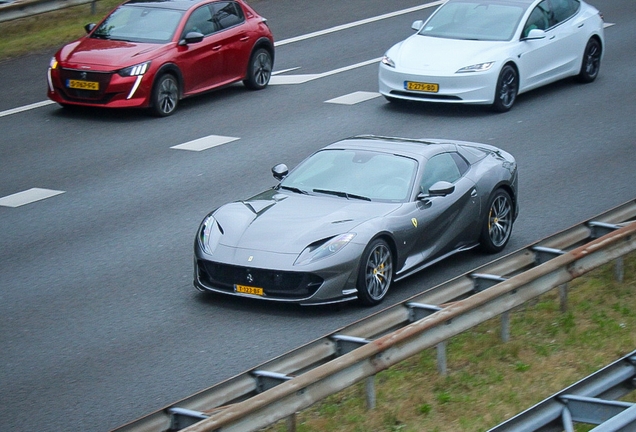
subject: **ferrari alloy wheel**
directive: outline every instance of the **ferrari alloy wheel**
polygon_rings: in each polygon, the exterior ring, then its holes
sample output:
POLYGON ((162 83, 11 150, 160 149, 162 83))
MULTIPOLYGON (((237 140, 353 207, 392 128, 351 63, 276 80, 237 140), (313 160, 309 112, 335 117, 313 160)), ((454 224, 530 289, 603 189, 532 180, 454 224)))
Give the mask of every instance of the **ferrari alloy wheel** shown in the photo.
POLYGON ((516 99, 518 90, 519 82, 517 70, 511 65, 507 64, 502 68, 497 82, 494 101, 492 105, 493 110, 497 112, 505 112, 511 109, 516 99))
POLYGON ((393 259, 391 251, 387 243, 381 239, 376 239, 369 244, 362 255, 358 278, 358 296, 361 303, 365 305, 370 306, 380 303, 385 296, 391 284, 393 273, 393 259))
POLYGON ((498 253, 505 247, 511 235, 514 217, 513 205, 509 194, 504 189, 499 189, 491 196, 488 207, 488 213, 482 228, 480 241, 483 248, 490 253, 498 253))
POLYGON ((249 89, 258 90, 265 88, 268 84, 270 80, 273 66, 272 56, 266 49, 260 48, 253 53, 248 66, 247 77, 244 83, 249 89))
POLYGON ((177 106, 179 97, 179 91, 176 79, 172 74, 163 74, 157 81, 153 89, 152 98, 152 109, 154 114, 161 117, 169 116, 174 112, 177 106))
POLYGON ((581 68, 578 78, 582 83, 588 83, 595 80, 600 70, 601 54, 601 46, 597 39, 593 38, 588 41, 588 42, 584 52, 581 68))

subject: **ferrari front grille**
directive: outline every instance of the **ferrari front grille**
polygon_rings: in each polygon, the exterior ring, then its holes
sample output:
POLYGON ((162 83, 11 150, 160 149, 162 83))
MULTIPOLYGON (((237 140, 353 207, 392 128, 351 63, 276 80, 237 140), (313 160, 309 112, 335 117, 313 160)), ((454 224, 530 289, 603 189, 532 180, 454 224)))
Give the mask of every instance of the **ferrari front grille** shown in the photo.
POLYGON ((198 259, 198 273, 199 281, 205 286, 218 290, 233 293, 236 285, 241 285, 258 288, 262 288, 265 296, 274 298, 295 299, 301 299, 309 297, 314 294, 323 282, 322 278, 312 273, 283 271, 260 269, 210 262, 198 259))

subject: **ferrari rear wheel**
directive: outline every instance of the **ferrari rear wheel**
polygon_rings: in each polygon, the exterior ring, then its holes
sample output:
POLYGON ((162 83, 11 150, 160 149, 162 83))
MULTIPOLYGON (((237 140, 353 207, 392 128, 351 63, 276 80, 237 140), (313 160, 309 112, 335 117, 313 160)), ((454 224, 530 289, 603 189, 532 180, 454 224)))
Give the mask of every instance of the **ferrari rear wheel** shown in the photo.
POLYGON ((358 278, 358 297, 361 303, 367 306, 372 306, 381 302, 385 296, 391 284, 393 273, 393 257, 390 249, 387 243, 381 239, 376 239, 369 244, 362 255, 358 278))
POLYGON ((516 99, 518 91, 519 81, 517 70, 511 65, 507 64, 502 69, 498 78, 496 86, 494 101, 492 105, 493 110, 497 112, 505 112, 511 109, 516 99))
POLYGON ((168 73, 160 76, 155 84, 152 94, 152 110, 155 115, 162 117, 169 116, 176 110, 179 98, 179 90, 177 80, 173 75, 168 73))
POLYGON ((265 88, 268 84, 270 80, 273 66, 272 57, 269 51, 263 48, 260 48, 253 53, 248 66, 247 77, 244 82, 244 85, 248 88, 254 90, 259 90, 265 88))
POLYGON ((589 83, 595 80, 600 70, 601 54, 601 46, 597 39, 591 38, 587 44, 584 53, 580 72, 578 76, 578 81, 585 83, 589 83))
POLYGON ((497 253, 504 249, 511 235, 514 217, 513 204, 510 196, 504 189, 498 189, 490 198, 488 206, 488 213, 481 231, 480 242, 484 250, 490 253, 497 253))

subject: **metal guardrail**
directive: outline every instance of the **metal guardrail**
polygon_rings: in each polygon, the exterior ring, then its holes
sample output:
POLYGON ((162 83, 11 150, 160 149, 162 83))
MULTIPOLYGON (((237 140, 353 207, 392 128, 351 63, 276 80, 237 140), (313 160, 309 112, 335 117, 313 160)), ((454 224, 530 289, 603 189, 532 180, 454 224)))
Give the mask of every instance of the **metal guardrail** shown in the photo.
POLYGON ((598 425, 593 431, 598 432, 636 431, 636 403, 615 401, 621 397, 630 393, 636 389, 636 350, 622 358, 548 398, 529 409, 488 431, 489 432, 503 432, 574 431, 574 423, 582 423, 598 425))
POLYGON ((372 407, 374 403, 374 375, 425 349, 438 346, 438 368, 443 372, 445 365, 445 341, 450 338, 487 320, 499 316, 502 320, 502 339, 508 339, 510 310, 557 287, 564 288, 568 282, 603 264, 614 260, 621 262, 622 256, 636 249, 636 199, 589 220, 483 266, 361 320, 221 383, 114 430, 118 432, 182 431, 187 432, 224 431, 253 431, 289 417, 292 426, 295 413, 366 378, 367 385, 367 404, 372 407))
POLYGON ((15 2, 0 4, 0 22, 4 22, 28 17, 70 7, 91 3, 92 10, 94 13, 96 0, 17 0, 15 2))

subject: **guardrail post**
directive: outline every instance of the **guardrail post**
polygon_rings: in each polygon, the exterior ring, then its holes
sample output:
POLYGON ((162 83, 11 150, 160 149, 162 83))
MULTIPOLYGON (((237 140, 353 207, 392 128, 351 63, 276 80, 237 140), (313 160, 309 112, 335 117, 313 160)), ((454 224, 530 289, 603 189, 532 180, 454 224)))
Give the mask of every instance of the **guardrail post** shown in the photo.
POLYGON ((622 283, 624 279, 624 260, 622 256, 618 257, 615 261, 615 276, 616 280, 620 283, 622 283))
POLYGON ((437 352, 437 356, 438 372, 442 375, 447 375, 447 363, 446 348, 448 342, 444 341, 437 344, 436 348, 437 352))
POLYGON ((376 404, 375 381, 375 374, 366 379, 365 383, 365 387, 367 407, 368 410, 372 410, 375 408, 376 404))
POLYGON ((507 311, 501 315, 501 338, 504 343, 508 342, 510 338, 510 313, 511 312, 507 311))
POLYGON ((287 422, 286 420, 287 427, 287 431, 290 432, 296 432, 296 413, 293 414, 287 417, 287 422))
POLYGON ((567 283, 565 284, 559 285, 558 290, 559 294, 560 306, 560 310, 563 314, 567 311, 567 303, 568 291, 568 287, 567 283))
POLYGON ((96 11, 96 0, 93 0, 91 3, 91 15, 95 15, 96 11))

